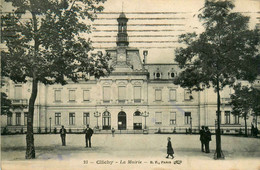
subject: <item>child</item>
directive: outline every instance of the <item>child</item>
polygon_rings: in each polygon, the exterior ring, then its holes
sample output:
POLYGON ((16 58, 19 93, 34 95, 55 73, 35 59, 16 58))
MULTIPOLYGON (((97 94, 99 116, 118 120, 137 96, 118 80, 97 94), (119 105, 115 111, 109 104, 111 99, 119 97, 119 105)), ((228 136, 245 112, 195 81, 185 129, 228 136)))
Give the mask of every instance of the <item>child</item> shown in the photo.
POLYGON ((112 131, 112 137, 114 137, 115 129, 113 127, 111 131, 112 131))
POLYGON ((168 138, 167 150, 167 154, 168 154, 166 158, 169 158, 169 154, 172 158, 173 160, 174 156, 173 155, 174 153, 171 142, 171 138, 169 136, 168 138))

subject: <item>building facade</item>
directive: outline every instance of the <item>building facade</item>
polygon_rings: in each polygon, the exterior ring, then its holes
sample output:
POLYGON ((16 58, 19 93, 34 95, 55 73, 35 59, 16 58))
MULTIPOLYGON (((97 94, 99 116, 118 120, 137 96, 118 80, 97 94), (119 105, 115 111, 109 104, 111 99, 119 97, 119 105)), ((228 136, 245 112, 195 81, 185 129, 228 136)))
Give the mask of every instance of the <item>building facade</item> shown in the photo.
MULTIPOLYGON (((129 44, 127 30, 127 24, 128 20, 124 13, 121 13, 118 19, 118 31, 116 43, 116 47, 106 50, 110 54, 112 58, 110 62, 114 69, 110 76, 97 79, 90 77, 88 81, 80 81, 77 83, 70 82, 63 86, 58 84, 52 85, 39 84, 37 97, 35 105, 34 122, 35 132, 47 132, 52 131, 56 128, 59 129, 63 125, 72 132, 81 132, 84 127, 88 124, 98 132, 110 133, 112 128, 123 133, 141 133, 143 129, 148 129, 150 134, 158 131, 169 132, 184 133, 189 129, 197 133, 202 125, 209 126, 210 129, 215 129, 217 104, 217 96, 212 88, 199 92, 192 92, 173 83, 174 79, 180 71, 180 69, 177 64, 150 64, 146 62, 148 55, 148 51, 142 51, 143 61, 141 59, 139 49, 128 47, 129 44)), ((2 89, 12 101, 12 114, 2 115, 1 128, 5 127, 10 131, 26 131, 27 116, 28 108, 28 101, 31 91, 31 85, 30 81, 25 84, 16 84, 10 80, 5 79, 5 85, 2 89)), ((221 127, 225 133, 236 133, 239 129, 243 129, 244 123, 242 119, 231 114, 231 108, 228 103, 230 100, 230 95, 234 89, 226 87, 221 93, 221 127)), ((253 123, 253 119, 249 118, 247 124, 253 123)))

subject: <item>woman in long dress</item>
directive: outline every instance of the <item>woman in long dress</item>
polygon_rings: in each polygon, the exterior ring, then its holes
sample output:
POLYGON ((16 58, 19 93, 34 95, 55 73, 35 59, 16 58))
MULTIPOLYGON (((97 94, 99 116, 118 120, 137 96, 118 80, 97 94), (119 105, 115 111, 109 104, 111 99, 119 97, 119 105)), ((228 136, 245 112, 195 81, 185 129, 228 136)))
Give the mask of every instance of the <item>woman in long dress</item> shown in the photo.
POLYGON ((167 151, 167 157, 165 158, 169 158, 169 154, 172 158, 173 159, 174 158, 173 153, 174 155, 174 150, 173 150, 171 142, 171 138, 169 136, 168 138, 167 151))

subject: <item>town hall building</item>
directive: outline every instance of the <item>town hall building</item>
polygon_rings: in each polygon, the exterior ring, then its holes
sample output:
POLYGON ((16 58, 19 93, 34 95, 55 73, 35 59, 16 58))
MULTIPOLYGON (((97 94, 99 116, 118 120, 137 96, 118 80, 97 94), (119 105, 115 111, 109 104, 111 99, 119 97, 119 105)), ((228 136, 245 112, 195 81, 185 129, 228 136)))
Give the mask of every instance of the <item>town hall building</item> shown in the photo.
MULTIPOLYGON (((35 103, 34 124, 34 131, 37 132, 53 131, 55 128, 59 130, 62 124, 66 129, 72 132, 81 132, 88 123, 97 132, 110 133, 112 128, 121 133, 142 133, 145 128, 149 133, 162 132, 185 133, 188 129, 195 133, 199 131, 200 127, 204 125, 214 130, 216 123, 217 97, 213 88, 207 89, 201 92, 192 92, 173 83, 175 78, 181 70, 177 64, 151 64, 147 63, 147 59, 149 51, 145 50, 141 51, 137 48, 129 47, 129 41, 127 31, 127 25, 128 19, 123 11, 117 19, 118 23, 118 30, 117 37, 114 48, 108 49, 105 51, 110 54, 111 58, 110 64, 114 67, 114 71, 107 77, 96 79, 92 77, 87 81, 80 81, 77 83, 70 82, 63 86, 58 84, 52 85, 39 84, 37 98, 35 103)), ((28 108, 28 101, 31 91, 31 83, 21 84, 17 84, 5 78, 3 90, 12 101, 12 114, 2 116, 1 128, 5 127, 10 131, 26 131, 27 116, 28 108)), ((230 96, 233 92, 232 88, 227 87, 221 93, 221 127, 226 133, 231 132, 238 132, 238 129, 243 128, 244 123, 240 118, 231 114, 231 108, 229 104, 230 96)), ((253 121, 249 118, 248 125, 253 121)))

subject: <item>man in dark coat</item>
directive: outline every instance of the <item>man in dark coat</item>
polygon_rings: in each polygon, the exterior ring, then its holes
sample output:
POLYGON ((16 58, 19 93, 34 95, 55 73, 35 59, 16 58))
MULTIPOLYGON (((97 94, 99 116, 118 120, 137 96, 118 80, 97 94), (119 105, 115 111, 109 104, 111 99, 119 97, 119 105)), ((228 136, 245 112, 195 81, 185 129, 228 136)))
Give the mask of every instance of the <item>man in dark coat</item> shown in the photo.
POLYGON ((93 131, 89 126, 88 124, 87 127, 84 131, 85 135, 86 148, 87 147, 89 146, 91 149, 91 137, 93 133, 93 131))
POLYGON ((173 150, 171 142, 171 138, 169 136, 168 138, 167 151, 167 157, 165 158, 169 158, 169 154, 172 158, 173 159, 174 158, 173 153, 174 155, 174 150, 173 150))
POLYGON ((62 128, 60 130, 60 134, 62 142, 62 146, 66 146, 66 138, 65 140, 66 136, 66 130, 62 124, 62 128))
POLYGON ((206 153, 210 153, 209 144, 209 143, 211 140, 211 132, 210 132, 208 127, 205 127, 205 145, 206 153))
POLYGON ((201 147, 201 151, 204 152, 205 142, 205 128, 206 127, 202 126, 200 132, 199 131, 200 135, 201 147))

